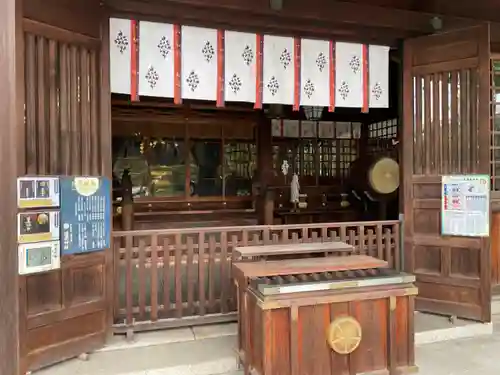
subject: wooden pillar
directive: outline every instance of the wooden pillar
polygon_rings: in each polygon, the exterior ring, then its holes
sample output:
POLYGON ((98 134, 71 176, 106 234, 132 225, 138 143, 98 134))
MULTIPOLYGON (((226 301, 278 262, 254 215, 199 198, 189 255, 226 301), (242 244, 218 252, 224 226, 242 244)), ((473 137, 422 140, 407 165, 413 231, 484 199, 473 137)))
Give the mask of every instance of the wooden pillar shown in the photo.
POLYGON ((257 207, 258 207, 259 224, 269 225, 273 225, 274 209, 274 194, 269 188, 273 179, 273 172, 272 137, 271 121, 262 114, 257 131, 258 143, 258 175, 260 190, 257 207))
POLYGON ((16 222, 17 205, 16 180, 19 170, 24 169, 24 145, 23 120, 24 92, 23 84, 24 74, 23 64, 22 4, 22 0, 2 0, 0 4, 0 77, 0 127, 1 131, 0 144, 0 214, 2 218, 2 229, 0 233, 0 273, 1 277, 0 288, 0 351, 1 355, 0 368, 0 375, 19 375, 20 371, 19 302, 19 295, 17 263, 16 222))

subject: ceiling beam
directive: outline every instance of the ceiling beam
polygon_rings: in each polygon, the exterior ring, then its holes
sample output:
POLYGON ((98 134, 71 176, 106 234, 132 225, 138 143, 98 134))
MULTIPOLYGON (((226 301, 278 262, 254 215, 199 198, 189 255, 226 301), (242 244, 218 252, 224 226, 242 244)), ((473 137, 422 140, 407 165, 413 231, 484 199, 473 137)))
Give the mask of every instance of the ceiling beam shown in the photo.
MULTIPOLYGON (((293 20, 300 20, 311 23, 320 21, 367 27, 384 28, 424 33, 432 31, 429 20, 436 15, 431 12, 422 12, 400 9, 392 9, 387 6, 383 7, 365 4, 350 2, 323 0, 307 0, 307 7, 302 0, 283 0, 283 9, 279 11, 274 11, 269 8, 269 0, 184 0, 131 0, 127 1, 115 0, 105 0, 113 9, 119 9, 123 6, 130 7, 131 3, 136 4, 137 8, 143 8, 161 6, 181 9, 197 12, 202 11, 209 12, 211 17, 218 18, 220 13, 227 12, 239 14, 244 17, 232 21, 236 23, 244 23, 247 16, 271 16, 270 21, 279 22, 286 19, 293 20)), ((477 24, 477 20, 465 17, 442 16, 445 28, 458 28, 477 24)))
POLYGON ((367 26, 360 23, 346 22, 336 18, 332 19, 326 17, 314 19, 302 17, 300 13, 283 15, 267 11, 263 12, 255 12, 233 7, 229 8, 218 8, 208 1, 204 6, 166 1, 161 2, 157 1, 108 0, 106 5, 110 8, 112 16, 124 17, 134 19, 177 23, 252 32, 259 32, 289 36, 299 36, 330 39, 396 46, 398 39, 419 35, 415 30, 406 30, 388 27, 381 27, 367 26))
POLYGON ((483 0, 467 1, 445 0, 418 0, 416 4, 418 11, 432 13, 454 17, 465 17, 470 19, 493 22, 500 22, 500 2, 497 0, 483 0))

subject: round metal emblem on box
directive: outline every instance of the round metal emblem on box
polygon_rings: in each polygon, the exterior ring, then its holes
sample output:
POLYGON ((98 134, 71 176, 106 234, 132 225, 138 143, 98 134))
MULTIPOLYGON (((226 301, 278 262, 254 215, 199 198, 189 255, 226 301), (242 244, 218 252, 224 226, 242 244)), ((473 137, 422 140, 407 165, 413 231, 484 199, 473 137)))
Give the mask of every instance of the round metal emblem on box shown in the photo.
POLYGON ((360 324, 355 318, 348 316, 344 316, 336 319, 331 323, 327 330, 327 341, 332 350, 339 354, 347 355, 355 351, 360 345, 362 338, 362 329, 360 324))

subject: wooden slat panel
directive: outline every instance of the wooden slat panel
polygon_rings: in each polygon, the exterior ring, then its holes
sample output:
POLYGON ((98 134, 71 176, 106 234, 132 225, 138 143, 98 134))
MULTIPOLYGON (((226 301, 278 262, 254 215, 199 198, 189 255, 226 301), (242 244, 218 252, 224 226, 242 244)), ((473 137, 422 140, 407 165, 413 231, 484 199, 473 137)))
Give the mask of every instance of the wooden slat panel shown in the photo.
POLYGON ((414 91, 415 99, 415 105, 414 114, 412 117, 414 124, 412 133, 414 133, 414 142, 413 159, 414 161, 413 166, 415 174, 423 174, 424 154, 423 131, 422 127, 423 111, 422 113, 423 103, 423 79, 419 76, 414 77, 414 78, 415 87, 414 91))
POLYGON ((431 145, 433 152, 433 159, 432 163, 434 167, 433 170, 434 174, 440 174, 442 170, 441 161, 442 163, 442 151, 441 147, 442 133, 441 120, 442 122, 441 113, 441 97, 440 93, 441 81, 441 74, 432 74, 432 118, 430 136, 431 134, 431 145))
POLYGON ((70 50, 70 79, 69 94, 70 120, 71 158, 71 171, 75 174, 81 174, 81 151, 80 138, 81 140, 80 132, 81 128, 80 123, 81 123, 79 99, 80 94, 79 85, 79 52, 77 47, 71 45, 70 50))
POLYGON ((40 174, 48 174, 48 162, 47 158, 49 145, 48 140, 47 104, 47 79, 48 70, 46 64, 48 56, 48 43, 46 39, 42 37, 37 37, 37 109, 38 113, 37 120, 37 134, 38 138, 37 147, 37 172, 40 174))
POLYGON ((37 139, 36 135, 37 131, 37 81, 37 62, 36 37, 31 34, 25 34, 25 48, 26 54, 25 58, 26 62, 25 76, 26 98, 26 172, 29 174, 35 174, 37 171, 37 139))
POLYGON ((452 173, 458 173, 460 170, 460 161, 458 157, 460 150, 460 132, 458 131, 459 127, 459 80, 457 71, 451 71, 451 97, 450 110, 451 118, 450 116, 451 136, 451 158, 450 162, 451 166, 450 171, 452 173))
POLYGON ((450 107, 450 86, 448 83, 450 79, 450 75, 448 71, 442 74, 441 89, 441 104, 442 126, 442 132, 441 145, 440 147, 441 151, 442 173, 446 174, 450 172, 450 166, 451 154, 450 141, 451 137, 450 130, 450 115, 449 111, 450 107))
MULTIPOLYGON (((102 172, 100 167, 101 163, 101 145, 99 134, 99 124, 100 124, 98 111, 99 109, 99 99, 98 68, 98 54, 94 51, 90 51, 90 88, 89 92, 90 96, 90 141, 91 163, 91 174, 96 175, 102 172)), ((105 126, 104 122, 101 126, 105 126)))
POLYGON ((69 50, 68 45, 62 44, 60 51, 60 96, 61 100, 60 107, 61 123, 60 121, 61 131, 61 165, 60 169, 63 174, 69 175, 71 170, 71 155, 70 122, 70 110, 68 101, 70 88, 70 76, 69 71, 70 67, 69 50))
POLYGON ((49 117, 49 169, 48 173, 53 174, 57 174, 59 171, 59 141, 60 137, 59 132, 59 128, 58 94, 57 92, 58 84, 57 80, 58 60, 58 43, 53 40, 49 40, 49 64, 48 66, 49 72, 49 117))
POLYGON ((89 87, 90 83, 90 73, 89 71, 90 67, 88 50, 82 47, 79 51, 80 57, 80 94, 81 116, 81 134, 82 164, 82 175, 90 175, 91 167, 91 131, 92 133, 90 110, 90 91, 89 87))

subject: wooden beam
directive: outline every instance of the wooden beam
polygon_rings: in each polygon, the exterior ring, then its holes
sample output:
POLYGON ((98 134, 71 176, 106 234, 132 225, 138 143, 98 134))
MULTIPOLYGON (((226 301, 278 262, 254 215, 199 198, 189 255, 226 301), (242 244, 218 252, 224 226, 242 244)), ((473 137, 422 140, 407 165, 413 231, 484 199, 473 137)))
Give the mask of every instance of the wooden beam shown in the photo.
POLYGON ((416 4, 418 11, 453 17, 464 17, 476 20, 494 22, 500 22, 500 2, 497 0, 458 1, 454 0, 418 0, 416 4))
MULTIPOLYGON (((276 26, 281 24, 296 25, 296 27, 307 25, 312 28, 316 28, 316 22, 325 23, 324 26, 335 24, 349 27, 376 28, 395 31, 399 30, 409 32, 426 33, 432 31, 430 20, 435 14, 409 10, 369 5, 356 3, 325 0, 307 0, 307 7, 302 0, 285 0, 281 11, 274 11, 269 8, 268 0, 255 0, 251 1, 243 0, 213 0, 209 1, 201 0, 145 0, 140 2, 132 0, 125 1, 119 0, 107 0, 106 4, 116 11, 123 11, 145 15, 149 13, 161 16, 168 16, 189 19, 224 20, 230 15, 238 17, 227 20, 236 26, 246 24, 247 21, 276 26), (154 8, 155 13, 151 12, 154 8)), ((469 26, 478 22, 465 17, 450 17, 444 16, 443 20, 446 28, 453 28, 469 26)))
POLYGON ((2 358, 0 362, 0 375, 20 375, 19 301, 18 273, 17 268, 16 219, 17 205, 16 181, 18 170, 24 169, 24 142, 20 140, 24 138, 23 109, 24 102, 23 83, 23 63, 22 0, 2 0, 0 4, 0 80, 0 116, 1 120, 0 155, 0 214, 2 218, 2 229, 0 233, 0 273, 1 277, 0 290, 0 351, 2 358))
POLYGON ((430 16, 416 12, 396 10, 365 5, 332 2, 327 4, 324 0, 311 0, 312 4, 305 7, 294 1, 286 2, 287 6, 282 12, 272 12, 267 7, 257 8, 252 2, 242 1, 230 7, 218 0, 207 2, 199 0, 183 1, 179 0, 165 1, 151 0, 143 2, 132 0, 108 0, 106 4, 114 16, 162 22, 170 22, 211 27, 218 27, 251 32, 261 32, 294 36, 299 35, 303 36, 373 43, 378 42, 395 46, 398 39, 419 35, 431 32, 430 16))

